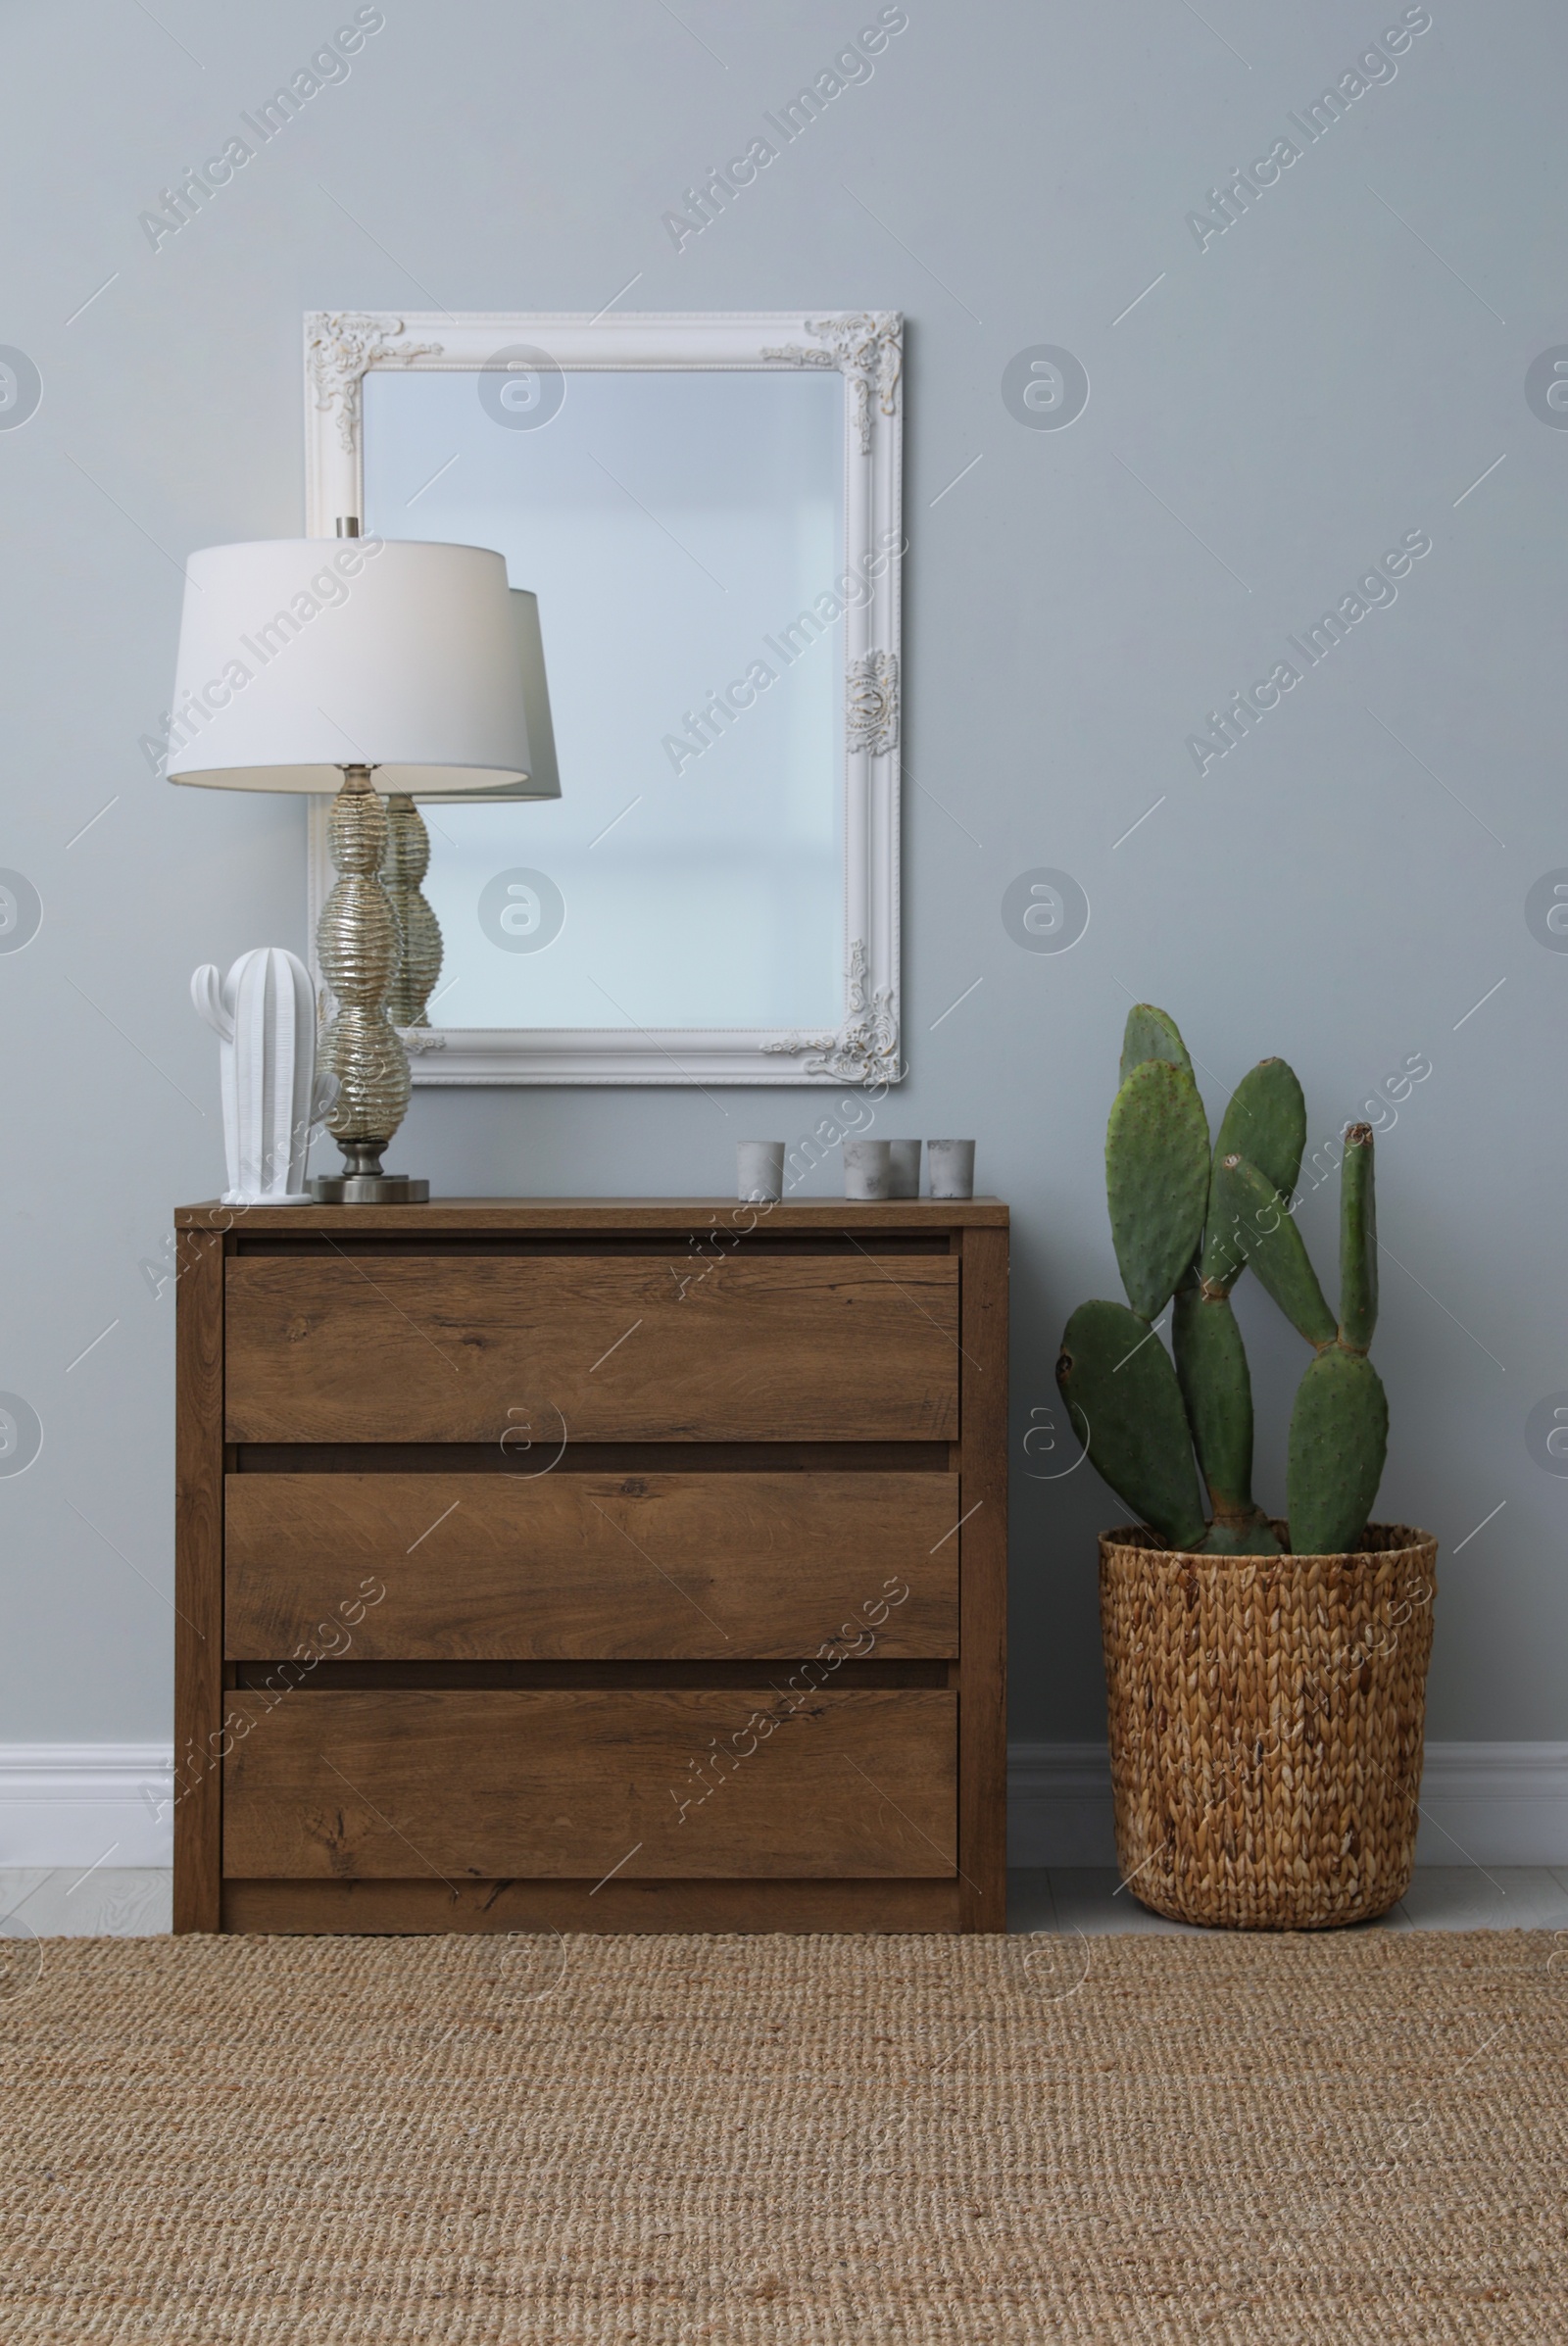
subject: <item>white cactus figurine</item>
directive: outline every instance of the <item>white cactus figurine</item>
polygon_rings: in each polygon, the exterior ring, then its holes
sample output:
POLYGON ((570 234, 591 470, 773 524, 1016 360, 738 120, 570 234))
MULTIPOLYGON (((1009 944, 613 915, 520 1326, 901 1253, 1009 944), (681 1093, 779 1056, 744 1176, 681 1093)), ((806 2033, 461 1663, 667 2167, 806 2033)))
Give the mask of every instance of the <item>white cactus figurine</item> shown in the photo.
POLYGON ((311 1202, 305 1184, 308 1145, 336 1097, 337 1079, 329 1070, 316 1070, 317 1025, 315 989, 305 965, 287 950, 262 947, 241 954, 221 982, 216 965, 205 965, 193 974, 191 991, 196 1009, 221 1039, 220 1076, 228 1187, 221 1202, 283 1204, 311 1202))

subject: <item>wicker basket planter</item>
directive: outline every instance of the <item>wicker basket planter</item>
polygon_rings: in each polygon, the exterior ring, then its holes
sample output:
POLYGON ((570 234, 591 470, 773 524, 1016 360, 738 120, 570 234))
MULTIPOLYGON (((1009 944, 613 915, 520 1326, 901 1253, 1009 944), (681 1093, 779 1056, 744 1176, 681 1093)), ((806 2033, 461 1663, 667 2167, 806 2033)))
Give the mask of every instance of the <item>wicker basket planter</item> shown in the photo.
POLYGON ((1131 1891, 1156 1913, 1195 1924, 1243 1929, 1317 1929, 1365 1920, 1387 1911, 1409 1885, 1414 1860, 1437 1540, 1405 1526, 1370 1525, 1362 1553, 1250 1559, 1169 1551, 1142 1529, 1101 1535, 1101 1591, 1118 1861, 1131 1891))

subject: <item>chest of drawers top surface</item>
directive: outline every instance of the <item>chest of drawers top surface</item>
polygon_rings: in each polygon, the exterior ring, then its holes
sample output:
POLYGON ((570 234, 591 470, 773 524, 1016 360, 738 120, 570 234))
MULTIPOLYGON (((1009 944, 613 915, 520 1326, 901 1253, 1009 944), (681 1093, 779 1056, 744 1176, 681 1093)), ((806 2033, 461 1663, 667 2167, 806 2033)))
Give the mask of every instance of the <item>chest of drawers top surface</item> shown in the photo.
POLYGON ((481 1234, 580 1232, 585 1235, 638 1232, 672 1234, 718 1229, 746 1238, 852 1229, 871 1233, 907 1233, 1007 1226, 1010 1210, 1003 1200, 984 1196, 962 1200, 916 1198, 862 1203, 827 1198, 747 1203, 719 1196, 671 1197, 545 1197, 439 1198, 410 1206, 242 1206, 208 1200, 175 1208, 175 1227, 227 1233, 314 1231, 334 1235, 401 1232, 414 1236, 458 1232, 481 1234))

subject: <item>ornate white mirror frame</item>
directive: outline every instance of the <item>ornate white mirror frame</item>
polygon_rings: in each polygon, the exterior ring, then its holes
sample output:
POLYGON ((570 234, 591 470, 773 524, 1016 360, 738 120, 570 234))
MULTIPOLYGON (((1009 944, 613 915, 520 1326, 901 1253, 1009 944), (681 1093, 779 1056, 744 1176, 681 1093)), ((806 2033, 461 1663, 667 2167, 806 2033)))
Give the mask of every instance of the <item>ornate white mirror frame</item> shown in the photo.
MULTIPOLYGON (((898 313, 611 315, 459 313, 314 313, 306 317, 307 530, 330 537, 340 514, 363 514, 362 382, 374 369, 479 371, 507 345, 542 346, 563 370, 836 368, 846 377, 843 567, 877 581, 871 598, 844 612, 843 1016, 835 1032, 762 1029, 436 1028, 411 1038, 416 1085, 897 1082, 905 1071, 899 1049, 900 616, 902 554, 902 318, 898 313)), ((311 802, 311 935, 330 881, 323 799, 311 802)))

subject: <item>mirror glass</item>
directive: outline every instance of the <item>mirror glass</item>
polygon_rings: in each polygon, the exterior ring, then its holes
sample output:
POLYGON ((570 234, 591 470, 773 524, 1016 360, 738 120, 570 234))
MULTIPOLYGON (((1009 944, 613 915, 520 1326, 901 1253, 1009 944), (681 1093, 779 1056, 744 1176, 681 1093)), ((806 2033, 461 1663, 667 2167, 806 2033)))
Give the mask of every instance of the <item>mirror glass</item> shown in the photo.
POLYGON ((434 1027, 834 1027, 843 1006, 843 623, 831 586, 842 566, 845 382, 837 370, 525 370, 375 369, 364 381, 364 526, 384 536, 486 545, 505 555, 512 584, 537 593, 563 793, 559 802, 488 806, 423 803, 433 852, 424 889, 442 927, 446 960, 428 1014, 434 1027))

